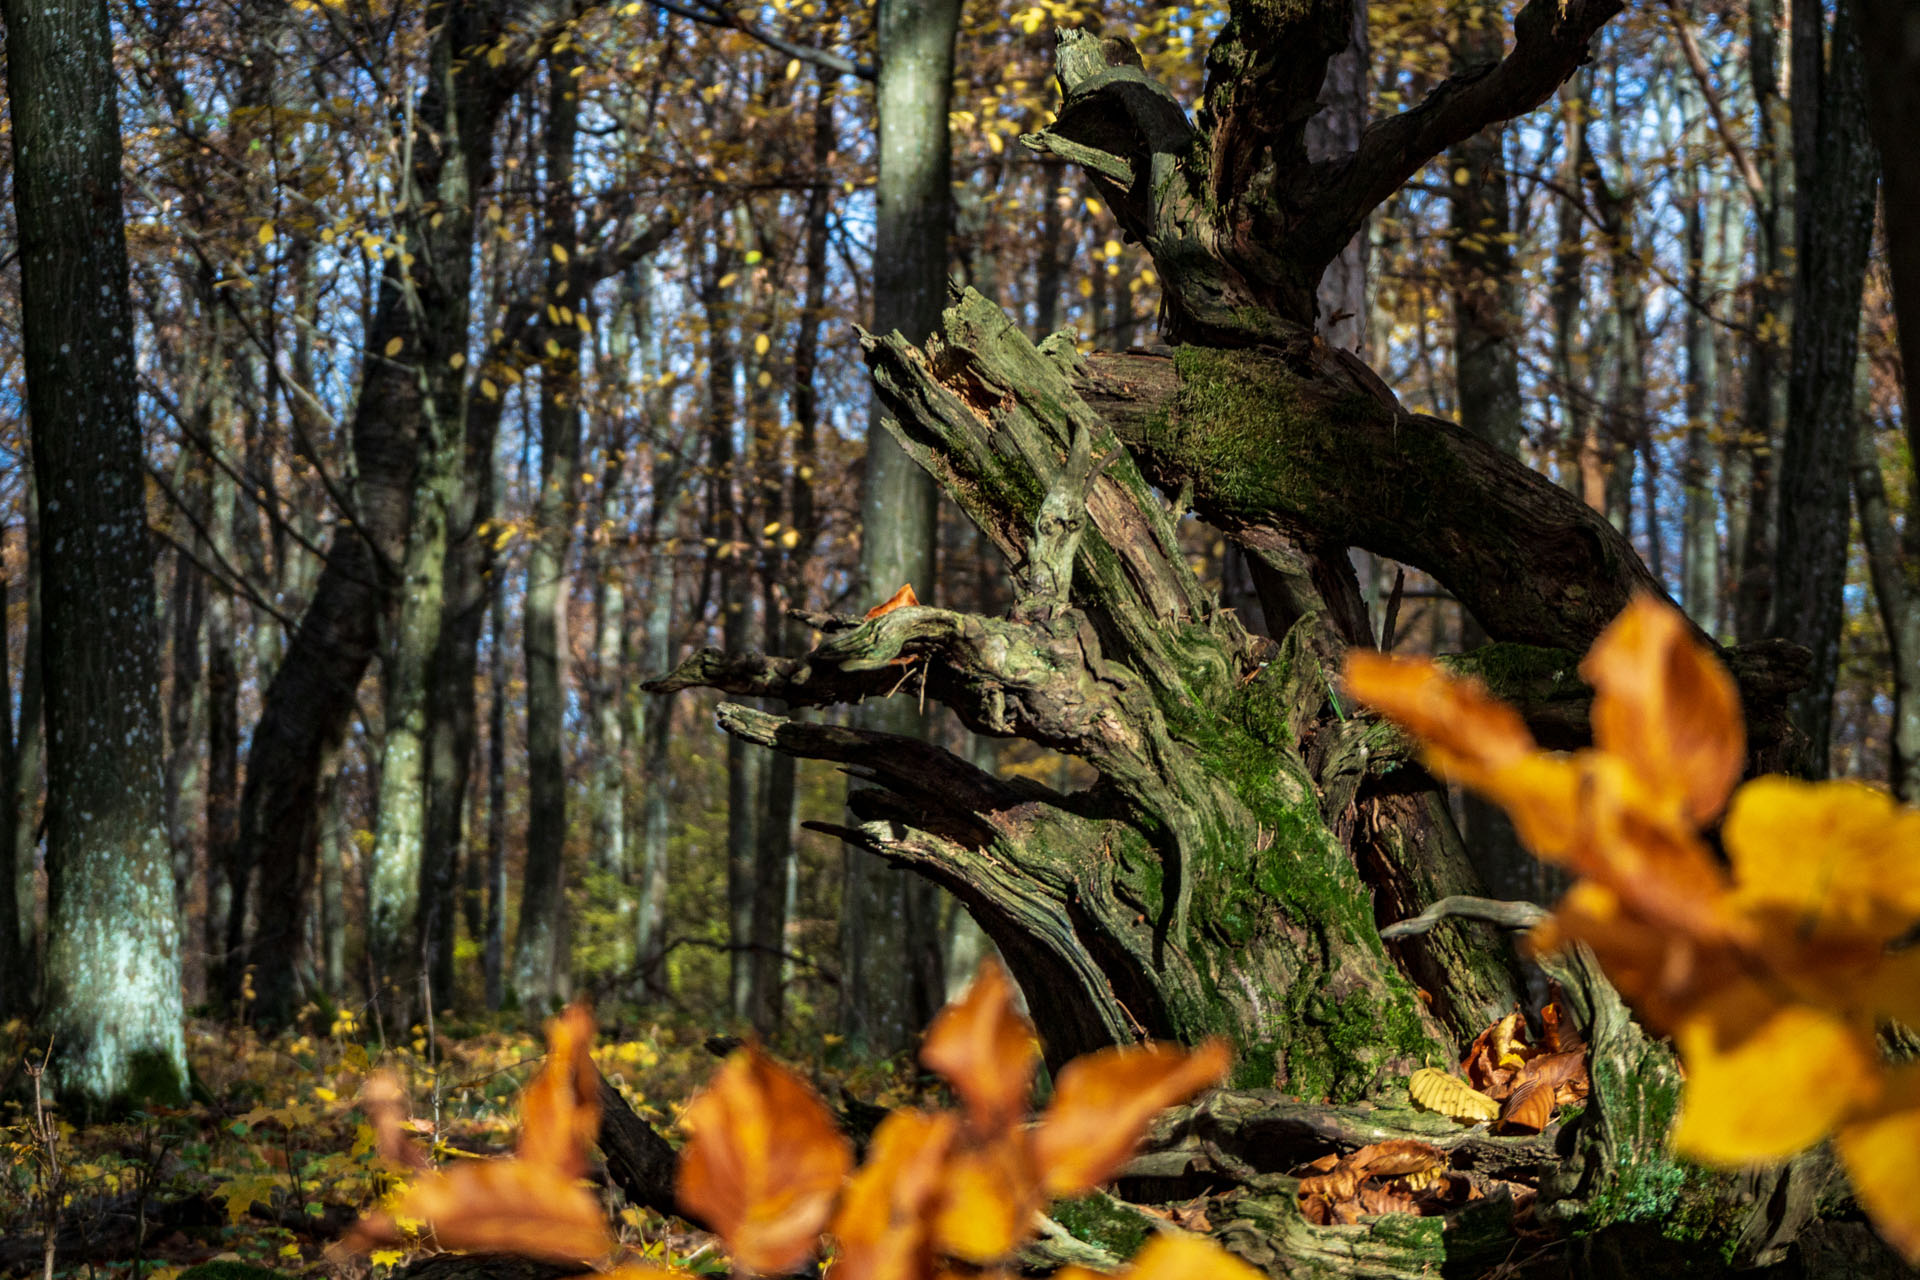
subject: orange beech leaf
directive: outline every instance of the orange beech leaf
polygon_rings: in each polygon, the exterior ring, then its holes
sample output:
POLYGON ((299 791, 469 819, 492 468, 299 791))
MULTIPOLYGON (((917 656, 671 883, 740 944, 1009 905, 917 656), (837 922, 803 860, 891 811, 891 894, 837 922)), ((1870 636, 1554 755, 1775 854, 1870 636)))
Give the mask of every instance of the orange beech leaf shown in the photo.
POLYGON ((1130 1269, 1121 1275, 1129 1280, 1264 1280, 1264 1274, 1205 1238, 1182 1234, 1166 1233, 1154 1236, 1137 1254, 1130 1269))
POLYGON ((1745 740, 1737 687, 1722 665, 1702 646, 1681 613, 1650 595, 1639 595, 1602 633, 1581 665, 1580 674, 1596 691, 1591 714, 1595 743, 1598 750, 1627 759, 1649 785, 1676 789, 1687 818, 1705 823, 1720 811, 1745 768, 1745 740))
POLYGON ((874 1133, 866 1161, 848 1181, 830 1227, 838 1246, 830 1274, 834 1280, 915 1280, 931 1271, 929 1219, 949 1152, 959 1133, 959 1117, 951 1112, 930 1113, 897 1109, 884 1119, 874 1133))
POLYGON ((1015 1124, 1027 1110, 1038 1052, 1031 1024, 1013 1009, 1014 987, 999 963, 987 960, 961 999, 946 1006, 932 1023, 919 1054, 922 1062, 949 1082, 965 1104, 974 1133, 983 1136, 999 1132, 1015 1124))
POLYGON ((1035 1151, 1046 1194, 1054 1199, 1080 1194, 1108 1178, 1126 1162, 1155 1114, 1222 1080, 1230 1064, 1230 1053, 1224 1041, 1212 1039, 1190 1052, 1178 1046, 1163 1044, 1105 1050, 1079 1057, 1061 1069, 1052 1099, 1035 1131, 1035 1151))
POLYGON ((597 1139, 600 1117, 598 1074, 589 1056, 595 1029, 589 1008, 578 1001, 545 1025, 549 1051, 545 1066, 520 1097, 522 1125, 515 1152, 520 1160, 552 1170, 559 1176, 570 1180, 585 1176, 589 1148, 597 1139))
POLYGON ((345 1241, 346 1247, 362 1252, 381 1245, 403 1247, 410 1243, 395 1218, 427 1222, 433 1240, 444 1249, 512 1253, 564 1263, 591 1262, 611 1252, 615 1246, 600 1200, 581 1183, 560 1178, 552 1168, 510 1159, 464 1161, 445 1172, 425 1172, 407 1187, 392 1213, 371 1213, 352 1229, 345 1241))
POLYGON ((1872 1101, 1879 1091, 1879 1056, 1871 1035, 1805 1004, 1780 1004, 1751 982, 1737 984, 1702 1004, 1675 1028, 1674 1038, 1687 1068, 1687 1085, 1673 1135, 1674 1150, 1684 1155, 1719 1164, 1745 1164, 1782 1159, 1820 1140, 1853 1108, 1872 1101))
POLYGON ((680 1203, 711 1226, 724 1240, 737 1265, 749 1270, 775 1274, 793 1269, 812 1252, 852 1162, 850 1148, 823 1104, 804 1082, 751 1046, 733 1053, 707 1088, 686 1107, 685 1121, 693 1133, 681 1155, 676 1190, 680 1203))
POLYGON ((1860 1202, 1867 1208, 1882 1236, 1912 1264, 1920 1264, 1920 1069, 1909 1065, 1889 1072, 1886 1092, 1879 1104, 1862 1119, 1840 1127, 1834 1144, 1860 1202))
MULTIPOLYGON (((442 1248, 510 1252, 567 1263, 597 1261, 615 1246, 598 1198, 579 1181, 598 1124, 597 1077, 587 1056, 593 1032, 590 1012, 577 1003, 547 1025, 549 1054, 538 1076, 522 1094, 522 1129, 515 1159, 464 1161, 446 1172, 424 1171, 403 1189, 392 1212, 366 1215, 341 1243, 360 1252, 377 1245, 406 1246, 410 1241, 397 1219, 423 1221, 442 1248)), ((389 1077, 384 1085, 369 1081, 376 1132, 399 1160, 413 1162, 401 1144, 403 1096, 389 1077)))
POLYGON ((895 593, 882 603, 868 610, 864 617, 869 620, 877 618, 901 608, 916 606, 920 603, 910 583, 903 584, 895 593))
POLYGON ((1500 1114, 1492 1128, 1497 1132, 1509 1132, 1519 1130, 1538 1132, 1544 1130, 1551 1121, 1556 1109, 1553 1087, 1538 1077, 1529 1077, 1516 1082, 1503 1104, 1500 1114))
POLYGON ((1347 654, 1344 682, 1350 694, 1401 724, 1429 749, 1440 754, 1450 766, 1477 773, 1498 769, 1536 751, 1535 741, 1518 713, 1490 696, 1478 679, 1451 676, 1430 660, 1394 657, 1371 650, 1356 649, 1347 654))

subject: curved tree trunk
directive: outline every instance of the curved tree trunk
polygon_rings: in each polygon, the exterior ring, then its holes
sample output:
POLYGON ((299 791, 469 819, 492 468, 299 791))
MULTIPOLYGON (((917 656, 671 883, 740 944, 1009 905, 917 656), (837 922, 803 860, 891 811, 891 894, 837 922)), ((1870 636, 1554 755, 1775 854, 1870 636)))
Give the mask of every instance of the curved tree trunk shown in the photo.
MULTIPOLYGON (((1007 558, 1017 590, 1005 617, 912 605, 876 617, 806 615, 823 639, 804 656, 699 652, 647 687, 660 693, 699 685, 804 708, 895 696, 945 703, 976 734, 1021 738, 1082 759, 1099 780, 1079 793, 994 775, 939 747, 882 729, 801 722, 729 702, 718 721, 734 738, 842 765, 860 782, 838 833, 955 893, 1002 951, 1028 997, 1049 1063, 1143 1037, 1226 1037, 1235 1047, 1234 1090, 1173 1120, 1135 1172, 1159 1186, 1245 1185, 1221 1237, 1275 1274, 1415 1275, 1497 1260, 1514 1249, 1513 1203, 1497 1195, 1442 1220, 1322 1230, 1300 1219, 1287 1171, 1327 1150, 1395 1136, 1436 1136, 1435 1121, 1405 1111, 1404 1076, 1448 1057, 1517 1001, 1518 963, 1503 937, 1458 921, 1386 944, 1379 927, 1476 886, 1438 788, 1391 729, 1351 713, 1337 687, 1343 649, 1371 639, 1346 552, 1355 545, 1430 572, 1478 618, 1494 643, 1456 660, 1520 705, 1543 742, 1574 747, 1588 732, 1576 657, 1635 593, 1662 593, 1621 532, 1576 497, 1456 424, 1410 413, 1357 357, 1314 336, 1314 283, 1371 209, 1430 158, 1550 96, 1618 5, 1609 0, 1533 0, 1518 16, 1511 54, 1438 87, 1423 104, 1367 127, 1351 160, 1314 164, 1300 137, 1327 60, 1347 43, 1350 0, 1239 5, 1212 54, 1201 135, 1123 39, 1062 33, 1058 66, 1066 100, 1052 129, 1024 141, 1083 166, 1162 276, 1172 351, 1082 355, 1061 338, 1033 344, 998 305, 968 289, 921 347, 897 333, 862 337, 890 433, 1007 558), (1277 642, 1254 637, 1196 581, 1175 532, 1189 507, 1245 550, 1277 642)), ((1678 1077, 1670 1055, 1641 1035, 1599 974, 1576 953, 1553 964, 1593 1047, 1594 1095, 1578 1122, 1538 1144, 1498 1138, 1487 1157, 1539 1187, 1542 1223, 1663 1229, 1686 1186, 1724 1211, 1714 1242, 1752 1259, 1775 1246, 1805 1198, 1686 1174, 1663 1155, 1678 1077)), ((1743 685, 1756 765, 1794 750, 1782 705, 1802 656, 1773 644, 1726 654, 1743 685)))

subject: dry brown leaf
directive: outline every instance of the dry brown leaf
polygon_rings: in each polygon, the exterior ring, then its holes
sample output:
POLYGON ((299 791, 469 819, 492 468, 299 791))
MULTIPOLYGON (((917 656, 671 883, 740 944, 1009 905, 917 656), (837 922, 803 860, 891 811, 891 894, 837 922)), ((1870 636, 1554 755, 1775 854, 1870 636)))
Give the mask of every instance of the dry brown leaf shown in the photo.
POLYGON ((597 1139, 600 1117, 598 1076, 590 1055, 594 1031, 593 1015, 584 1003, 574 1003, 545 1026, 550 1051, 544 1068, 523 1092, 520 1101, 522 1123, 515 1156, 529 1164, 548 1168, 564 1179, 578 1179, 586 1174, 589 1148, 597 1139))
POLYGON ((685 1118, 693 1133, 681 1155, 676 1191, 681 1203, 715 1229, 740 1267, 773 1275, 790 1270, 811 1254, 851 1165, 851 1149, 822 1102, 804 1082, 751 1046, 733 1053, 712 1082, 688 1107, 685 1118))
POLYGON ((1555 1111, 1554 1090, 1539 1077, 1529 1077, 1518 1082, 1503 1104, 1501 1112, 1493 1128, 1501 1132, 1523 1131, 1540 1132, 1551 1122, 1555 1111))
POLYGON ((432 1167, 427 1150, 410 1136, 407 1095, 393 1074, 385 1070, 370 1075, 361 1089, 360 1103, 375 1133, 375 1149, 380 1158, 395 1167, 424 1171, 432 1167))
POLYGON ((864 616, 868 620, 877 618, 901 608, 917 606, 919 602, 911 584, 903 584, 895 593, 882 603, 868 610, 864 616))
POLYGON ((1357 1150, 1346 1159, 1354 1168, 1373 1178, 1388 1180, 1445 1167, 1448 1157, 1440 1148, 1421 1141, 1403 1139, 1368 1145, 1357 1150))

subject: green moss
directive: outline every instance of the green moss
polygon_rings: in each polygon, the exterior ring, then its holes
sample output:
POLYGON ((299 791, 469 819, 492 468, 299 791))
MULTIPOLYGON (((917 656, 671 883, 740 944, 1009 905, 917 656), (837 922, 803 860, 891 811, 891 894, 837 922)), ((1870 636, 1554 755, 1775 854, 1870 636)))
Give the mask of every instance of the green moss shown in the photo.
POLYGON ((1458 674, 1477 677, 1496 695, 1509 700, 1537 700, 1554 697, 1586 698, 1591 693, 1578 674, 1579 656, 1569 650, 1495 641, 1466 653, 1441 658, 1441 665, 1458 674))
POLYGON ((1150 1228, 1144 1216, 1121 1206, 1109 1196, 1098 1192, 1081 1197, 1055 1202, 1050 1215, 1077 1240, 1104 1249, 1122 1259, 1128 1259, 1138 1251, 1150 1234, 1150 1228))
POLYGON ((1315 991, 1289 999, 1296 1015, 1296 1035, 1288 1047, 1288 1091, 1306 1100, 1328 1098, 1337 1104, 1358 1101, 1383 1083, 1385 1066, 1394 1059, 1425 1060, 1438 1050, 1412 1009, 1413 993, 1395 976, 1390 976, 1391 989, 1384 999, 1360 991, 1333 1001, 1315 991))
POLYGON ((179 1063, 164 1052, 149 1049, 135 1051, 129 1054, 127 1100, 136 1105, 154 1104, 173 1107, 185 1105, 188 1096, 187 1083, 179 1063))
POLYGON ((192 1267, 181 1273, 178 1280, 285 1280, 286 1273, 235 1261, 209 1261, 192 1267))

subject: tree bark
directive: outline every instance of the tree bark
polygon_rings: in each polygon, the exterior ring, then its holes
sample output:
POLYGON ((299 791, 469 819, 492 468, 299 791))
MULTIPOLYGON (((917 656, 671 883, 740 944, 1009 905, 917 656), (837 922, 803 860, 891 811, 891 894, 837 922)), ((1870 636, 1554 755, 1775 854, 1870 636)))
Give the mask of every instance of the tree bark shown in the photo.
POLYGON ((1834 690, 1837 684, 1850 527, 1849 479, 1856 426, 1856 365, 1862 294, 1875 217, 1875 195, 1879 165, 1868 126, 1864 68, 1851 0, 1841 0, 1821 57, 1824 21, 1816 4, 1794 5, 1794 97, 1804 108, 1796 114, 1797 244, 1787 421, 1781 470, 1773 632, 1812 651, 1812 680, 1793 698, 1792 715, 1808 741, 1803 770, 1810 777, 1826 777, 1834 690))
MULTIPOLYGON (((540 471, 528 565, 525 613, 525 655, 527 674, 528 806, 526 871, 513 962, 513 993, 522 1010, 544 1013, 561 988, 565 961, 561 948, 568 804, 563 728, 568 670, 566 627, 569 559, 577 504, 576 483, 581 436, 580 385, 581 335, 576 325, 549 321, 540 384, 540 471)), ((573 173, 580 110, 571 71, 579 63, 575 51, 556 48, 547 55, 548 89, 543 136, 544 176, 543 242, 547 247, 547 299, 556 310, 570 296, 579 303, 573 259, 578 249, 573 173)))
MULTIPOLYGON (((947 119, 960 7, 956 0, 884 0, 876 14, 880 72, 877 94, 878 164, 873 328, 881 335, 898 330, 917 342, 937 330, 946 286, 952 209, 949 178, 951 161, 947 119)), ((850 846, 843 877, 841 1030, 852 1042, 883 1054, 903 1050, 940 1005, 943 994, 915 949, 938 971, 937 951, 925 958, 925 949, 938 943, 928 888, 850 846)), ((871 411, 862 501, 861 598, 876 605, 907 583, 935 598, 936 488, 882 426, 880 404, 871 411)), ((900 696, 858 710, 860 726, 875 733, 924 733, 912 696, 900 696)), ((1042 320, 1051 293, 1042 279, 1042 320)))
POLYGON ((28 402, 35 481, 41 498, 47 718, 58 727, 48 751, 48 861, 50 882, 45 1009, 54 1044, 57 1088, 92 1105, 184 1101, 187 1083, 180 990, 180 936, 171 878, 160 771, 162 739, 152 561, 145 530, 145 484, 121 195, 121 138, 109 16, 100 0, 62 0, 41 4, 4 4, 28 402))
MULTIPOLYGON (((408 242, 421 246, 411 267, 398 255, 385 262, 371 319, 351 428, 355 475, 350 518, 337 524, 313 597, 269 686, 251 742, 241 809, 240 873, 231 909, 244 919, 250 878, 259 871, 259 923, 247 950, 256 971, 260 1014, 271 1021, 289 1016, 298 1003, 296 974, 318 841, 319 770, 326 755, 343 739, 359 685, 391 607, 404 566, 423 439, 447 449, 446 425, 461 421, 464 379, 450 362, 466 349, 470 317, 474 197, 490 182, 493 123, 539 51, 548 17, 506 2, 495 7, 453 0, 434 5, 426 24, 435 34, 417 110, 409 182, 421 198, 409 205, 408 242), (468 58, 465 50, 499 46, 502 58, 468 58)), ((417 863, 411 880, 394 888, 409 904, 417 891, 417 863)), ((412 907, 386 916, 396 930, 412 922, 412 907)), ((229 997, 237 996, 238 966, 230 975, 229 997)))

